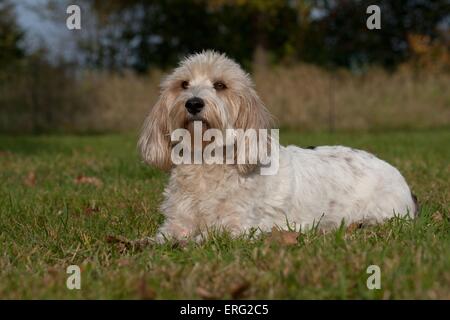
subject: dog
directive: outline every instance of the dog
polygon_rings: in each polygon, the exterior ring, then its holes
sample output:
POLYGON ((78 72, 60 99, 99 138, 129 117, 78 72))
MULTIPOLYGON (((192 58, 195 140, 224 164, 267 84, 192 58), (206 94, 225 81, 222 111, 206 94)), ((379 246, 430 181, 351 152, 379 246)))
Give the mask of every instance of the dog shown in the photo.
POLYGON ((252 231, 265 232, 273 228, 305 230, 315 227, 325 230, 336 228, 343 224, 377 224, 395 216, 416 217, 418 210, 417 203, 401 173, 391 165, 367 152, 342 146, 326 146, 303 148, 295 146, 279 147, 279 168, 275 175, 260 175, 262 164, 186 164, 174 165, 171 160, 171 151, 174 145, 170 137, 173 130, 183 128, 192 132, 194 121, 201 121, 202 131, 211 128, 220 130, 233 129, 269 129, 272 124, 271 116, 256 92, 250 76, 235 62, 223 54, 211 50, 187 56, 173 72, 162 81, 159 98, 146 119, 138 143, 142 157, 146 163, 170 172, 170 178, 165 190, 161 210, 166 219, 155 237, 148 239, 159 243, 169 240, 204 239, 210 229, 217 228, 228 232, 235 237, 252 231))

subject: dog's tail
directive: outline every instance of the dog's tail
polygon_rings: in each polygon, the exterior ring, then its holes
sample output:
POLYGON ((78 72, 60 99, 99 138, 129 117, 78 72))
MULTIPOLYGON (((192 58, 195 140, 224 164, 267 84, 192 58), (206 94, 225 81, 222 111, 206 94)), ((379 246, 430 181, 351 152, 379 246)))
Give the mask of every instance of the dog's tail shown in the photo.
POLYGON ((420 212, 420 206, 417 196, 411 192, 411 196, 413 200, 415 208, 414 209, 414 218, 417 218, 419 216, 420 212))

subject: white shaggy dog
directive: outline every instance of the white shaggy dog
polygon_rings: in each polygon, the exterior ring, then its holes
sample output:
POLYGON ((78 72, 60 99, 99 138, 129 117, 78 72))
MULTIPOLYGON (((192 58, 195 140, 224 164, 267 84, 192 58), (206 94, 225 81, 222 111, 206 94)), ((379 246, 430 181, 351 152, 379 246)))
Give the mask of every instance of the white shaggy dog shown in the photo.
POLYGON ((200 239, 208 228, 226 229, 235 236, 253 229, 268 232, 272 227, 304 229, 317 225, 322 229, 328 229, 355 222, 369 224, 378 223, 395 215, 414 217, 418 212, 416 201, 403 177, 396 168, 366 152, 341 146, 326 146, 308 149, 291 146, 279 148, 279 169, 276 175, 260 175, 261 165, 216 164, 210 165, 185 164, 174 166, 171 161, 171 145, 170 135, 173 130, 180 128, 192 129, 194 120, 202 121, 204 128, 231 129, 264 129, 270 126, 270 116, 254 89, 252 81, 239 65, 222 54, 208 51, 188 56, 162 83, 160 98, 146 119, 139 142, 141 153, 147 163, 171 172, 169 182, 164 193, 165 198, 161 208, 166 219, 153 241, 162 242, 166 239, 200 239))

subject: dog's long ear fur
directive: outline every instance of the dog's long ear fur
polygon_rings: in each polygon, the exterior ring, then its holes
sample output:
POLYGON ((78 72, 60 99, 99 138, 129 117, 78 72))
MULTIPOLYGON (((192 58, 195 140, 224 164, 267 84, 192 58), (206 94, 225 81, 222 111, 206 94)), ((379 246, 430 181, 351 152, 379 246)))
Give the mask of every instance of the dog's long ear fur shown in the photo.
MULTIPOLYGON (((244 131, 248 129, 253 129, 257 130, 257 135, 259 129, 270 129, 272 122, 272 118, 254 89, 249 87, 243 94, 241 98, 241 102, 237 119, 235 125, 235 129, 244 129, 244 131)), ((257 164, 248 164, 238 164, 237 167, 240 174, 248 174, 255 170, 257 164)), ((270 139, 269 138, 267 147, 270 151, 270 139)), ((245 155, 248 162, 248 154, 245 155)), ((246 150, 249 150, 248 145, 247 146, 246 150)))
POLYGON ((170 170, 172 164, 170 158, 171 146, 168 120, 167 97, 163 92, 157 102, 153 107, 146 119, 142 128, 138 144, 141 155, 145 162, 163 170, 170 170))

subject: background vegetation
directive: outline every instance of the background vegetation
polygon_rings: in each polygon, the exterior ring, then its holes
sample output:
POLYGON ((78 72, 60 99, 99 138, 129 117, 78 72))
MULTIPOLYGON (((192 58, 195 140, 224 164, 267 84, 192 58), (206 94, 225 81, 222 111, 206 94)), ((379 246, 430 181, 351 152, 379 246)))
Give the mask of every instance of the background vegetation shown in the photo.
MULTIPOLYGON (((278 126, 309 130, 361 129, 368 130, 448 126, 450 119, 449 5, 447 1, 378 1, 382 11, 382 29, 370 31, 366 27, 368 1, 264 1, 248 0, 182 1, 176 0, 158 1, 79 1, 82 11, 82 30, 64 32, 65 42, 74 50, 70 60, 62 47, 49 55, 50 48, 42 46, 32 51, 26 48, 27 34, 16 21, 13 3, 6 0, 0 7, 0 132, 105 132, 138 130, 143 118, 156 99, 161 76, 187 54, 205 49, 214 49, 224 52, 241 63, 254 76, 258 91, 278 120, 278 126)), ((48 4, 32 7, 42 18, 54 23, 63 33, 65 25, 67 3, 63 1, 43 1, 48 4)))
POLYGON ((33 0, 29 9, 56 27, 64 39, 46 46, 18 21, 21 1, 4 0, 0 5, 0 298, 277 298, 450 299, 450 147, 450 13, 448 1, 282 0, 193 0, 69 1, 82 7, 82 31, 67 31, 65 23, 67 1, 33 0), (133 250, 109 241, 118 236, 133 239, 154 234, 163 218, 158 209, 167 175, 142 163, 136 151, 137 130, 157 97, 160 78, 186 54, 210 48, 225 52, 240 63, 252 74, 259 93, 278 121, 282 144, 312 145, 341 144, 370 151, 400 169, 422 206, 420 217, 413 221, 394 219, 383 225, 361 229, 354 225, 323 234, 317 231, 295 234, 271 233, 257 239, 231 239, 225 234, 216 234, 205 244, 171 244, 140 250, 133 250), (367 31, 365 10, 370 3, 381 6, 382 30, 367 31), (66 289, 66 266, 78 264, 82 271, 82 291, 66 289), (368 290, 366 268, 372 264, 379 265, 382 272, 382 290, 368 290))

